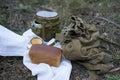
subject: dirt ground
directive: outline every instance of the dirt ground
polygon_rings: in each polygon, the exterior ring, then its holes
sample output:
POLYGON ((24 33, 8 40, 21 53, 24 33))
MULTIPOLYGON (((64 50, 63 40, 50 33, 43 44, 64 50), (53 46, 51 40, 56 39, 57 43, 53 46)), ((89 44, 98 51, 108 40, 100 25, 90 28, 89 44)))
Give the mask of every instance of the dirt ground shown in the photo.
MULTIPOLYGON (((63 4, 61 3, 56 3, 62 0, 50 0, 52 1, 46 0, 47 1, 39 0, 31 0, 31 2, 28 0, 0 0, 0 24, 2 24, 4 26, 20 35, 25 31, 31 27, 31 21, 33 21, 35 13, 40 10, 49 10, 49 9, 57 11, 60 15, 61 19, 61 26, 63 26, 67 25, 68 21, 67 20, 71 15, 75 15, 80 17, 86 22, 91 24, 95 24, 98 29, 98 31, 99 29, 101 36, 104 32, 108 34, 109 38, 109 40, 113 41, 119 44, 120 44, 120 14, 119 16, 120 10, 120 1, 118 0, 112 0, 114 1, 108 0, 104 0, 107 2, 104 2, 100 0, 84 0, 87 1, 92 1, 90 2, 85 2, 88 4, 80 5, 80 7, 76 7, 75 4, 68 5, 67 7, 65 6, 69 1, 67 0, 63 4), (66 7, 65 9, 70 13, 69 16, 66 16, 69 14, 67 14, 65 15, 64 11, 64 6, 66 7), (102 3, 105 4, 101 8, 102 3), (59 5, 63 5, 62 9, 59 5), (96 7, 99 5, 101 7, 96 7), (56 6, 57 4, 57 8, 56 6)), ((36 80, 36 76, 32 76, 31 72, 24 66, 22 61, 22 57, 6 57, 0 56, 0 80, 36 80)), ((73 62, 72 63, 72 67, 73 65, 72 72, 70 78, 70 80, 88 80, 88 77, 90 73, 90 71, 85 69, 83 66, 81 66, 80 62, 75 61, 73 62)), ((119 47, 103 41, 101 44, 103 46, 109 51, 112 56, 113 54, 113 64, 115 67, 116 68, 120 67, 120 47, 119 47)), ((120 70, 110 73, 107 73, 103 75, 99 75, 99 79, 97 80, 120 80, 119 74, 120 76, 120 70)), ((85 1, 83 0, 76 0, 79 1, 85 1)), ((74 1, 75 0, 70 0, 70 1, 74 1)))

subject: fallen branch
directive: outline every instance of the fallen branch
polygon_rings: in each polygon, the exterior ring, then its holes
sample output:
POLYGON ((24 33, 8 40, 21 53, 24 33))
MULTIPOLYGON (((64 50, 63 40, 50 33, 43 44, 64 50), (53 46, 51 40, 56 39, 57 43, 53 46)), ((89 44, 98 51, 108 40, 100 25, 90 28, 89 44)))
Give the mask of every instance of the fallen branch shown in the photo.
POLYGON ((120 67, 116 68, 115 68, 109 71, 109 72, 113 72, 118 71, 120 70, 120 67))
POLYGON ((112 44, 120 48, 120 45, 117 43, 109 40, 101 37, 99 36, 98 38, 104 41, 112 44))
POLYGON ((102 17, 97 17, 95 18, 101 19, 113 24, 118 28, 120 29, 120 25, 119 25, 112 21, 106 18, 102 17))

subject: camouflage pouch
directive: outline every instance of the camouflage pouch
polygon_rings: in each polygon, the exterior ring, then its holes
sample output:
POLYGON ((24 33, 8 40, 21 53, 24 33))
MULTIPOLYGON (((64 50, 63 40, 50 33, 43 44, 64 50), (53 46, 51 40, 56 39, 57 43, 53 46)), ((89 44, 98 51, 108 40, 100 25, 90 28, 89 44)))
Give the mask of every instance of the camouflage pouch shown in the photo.
POLYGON ((62 47, 63 53, 66 58, 70 60, 79 60, 83 62, 84 62, 86 63, 82 63, 84 67, 85 66, 88 69, 93 70, 93 66, 94 67, 94 71, 95 70, 99 71, 98 70, 102 72, 107 72, 110 68, 111 70, 111 66, 105 64, 105 63, 109 63, 112 59, 111 55, 110 55, 106 53, 101 49, 99 48, 100 42, 99 37, 98 39, 99 33, 99 32, 94 25, 91 25, 83 23, 82 19, 78 17, 73 16, 72 18, 71 16, 71 23, 66 27, 65 27, 59 35, 57 35, 56 39, 60 40, 62 44, 62 47), (103 70, 104 69, 106 70, 103 70))

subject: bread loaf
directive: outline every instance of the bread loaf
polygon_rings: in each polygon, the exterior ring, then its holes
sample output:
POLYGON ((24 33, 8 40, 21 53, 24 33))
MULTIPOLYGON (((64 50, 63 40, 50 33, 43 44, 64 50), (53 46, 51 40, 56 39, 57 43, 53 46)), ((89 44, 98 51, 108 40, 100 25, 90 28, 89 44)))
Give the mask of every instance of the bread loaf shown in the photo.
POLYGON ((42 63, 46 63, 50 65, 50 66, 54 66, 58 67, 60 63, 61 59, 61 50, 55 47, 46 45, 44 44, 33 44, 29 52, 29 55, 32 62, 33 63, 37 64, 42 63))

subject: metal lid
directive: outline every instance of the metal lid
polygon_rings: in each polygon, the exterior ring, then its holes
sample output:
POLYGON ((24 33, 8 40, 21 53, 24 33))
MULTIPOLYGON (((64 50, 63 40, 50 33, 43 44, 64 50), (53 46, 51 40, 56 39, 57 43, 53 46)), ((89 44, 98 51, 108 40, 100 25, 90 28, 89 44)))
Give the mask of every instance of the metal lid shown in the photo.
POLYGON ((36 13, 35 20, 39 23, 53 23, 58 22, 59 19, 58 14, 57 12, 43 11, 39 11, 36 13))
POLYGON ((35 14, 38 16, 49 18, 54 17, 58 15, 57 12, 45 11, 39 11, 35 14))

